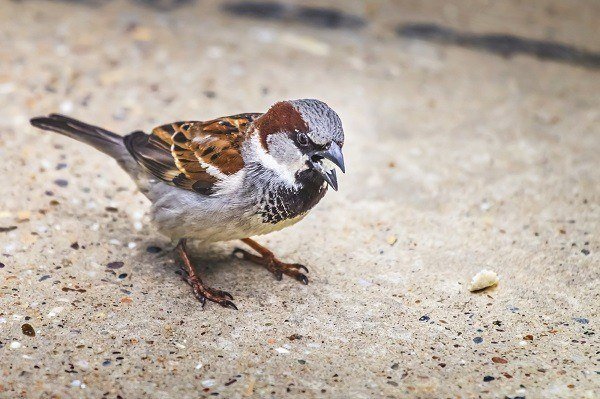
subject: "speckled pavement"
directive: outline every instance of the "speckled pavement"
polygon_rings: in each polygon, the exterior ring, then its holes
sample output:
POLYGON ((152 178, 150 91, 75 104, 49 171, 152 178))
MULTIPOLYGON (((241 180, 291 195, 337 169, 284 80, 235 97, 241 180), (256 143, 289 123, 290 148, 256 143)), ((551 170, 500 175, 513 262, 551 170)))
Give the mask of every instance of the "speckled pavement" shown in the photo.
POLYGON ((598 317, 600 300, 600 69, 523 54, 505 58, 489 52, 397 36, 398 24, 428 22, 474 33, 497 32, 567 44, 593 53, 600 51, 599 4, 591 1, 503 1, 303 2, 345 12, 317 18, 306 8, 265 9, 267 19, 211 1, 4 1, 0 6, 0 356, 0 398, 380 398, 600 398, 598 317), (174 120, 203 119, 241 112, 262 111, 279 99, 316 97, 336 108, 345 125, 347 174, 340 178, 340 192, 332 193, 299 225, 259 239, 284 259, 309 265, 311 282, 307 287, 287 278, 279 283, 266 271, 230 256, 236 243, 224 243, 195 253, 209 283, 233 293, 239 312, 208 304, 204 312, 178 274, 169 241, 147 223, 148 203, 111 159, 77 142, 29 127, 30 116, 58 111, 124 134, 174 120), (467 289, 471 277, 485 267, 500 274, 500 285, 476 294, 467 289))

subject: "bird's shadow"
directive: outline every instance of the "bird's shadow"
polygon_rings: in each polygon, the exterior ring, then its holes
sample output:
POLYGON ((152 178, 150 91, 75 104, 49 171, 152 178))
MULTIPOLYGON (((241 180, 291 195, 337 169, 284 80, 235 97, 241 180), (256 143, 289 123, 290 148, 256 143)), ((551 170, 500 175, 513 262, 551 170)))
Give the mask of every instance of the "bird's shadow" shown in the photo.
MULTIPOLYGON (((210 283, 220 284, 228 280, 243 267, 242 262, 232 254, 236 246, 235 242, 217 243, 206 246, 201 246, 191 240, 187 246, 192 263, 200 277, 210 283)), ((142 249, 135 257, 135 268, 137 272, 163 276, 166 281, 176 277, 180 279, 185 274, 182 261, 174 243, 171 243, 167 240, 148 239, 139 244, 142 249)))

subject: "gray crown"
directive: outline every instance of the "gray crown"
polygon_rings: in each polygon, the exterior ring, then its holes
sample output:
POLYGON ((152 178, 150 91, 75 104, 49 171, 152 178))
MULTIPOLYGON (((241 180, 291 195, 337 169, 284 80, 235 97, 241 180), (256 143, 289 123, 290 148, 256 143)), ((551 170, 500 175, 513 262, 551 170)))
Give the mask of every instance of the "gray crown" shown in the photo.
POLYGON ((308 136, 315 144, 323 145, 333 141, 342 146, 344 141, 344 134, 341 121, 336 112, 323 102, 315 99, 301 99, 289 101, 301 115, 305 122, 308 124, 309 130, 308 136))

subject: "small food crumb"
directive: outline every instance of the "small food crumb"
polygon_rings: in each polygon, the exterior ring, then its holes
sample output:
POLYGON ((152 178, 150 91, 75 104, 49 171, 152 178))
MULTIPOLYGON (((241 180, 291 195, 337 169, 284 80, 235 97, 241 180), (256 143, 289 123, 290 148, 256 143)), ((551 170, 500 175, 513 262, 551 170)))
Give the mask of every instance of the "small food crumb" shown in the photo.
POLYGON ((19 349, 23 346, 22 345, 21 343, 17 341, 13 341, 10 345, 10 348, 13 349, 19 349))
POLYGON ((281 354, 285 354, 289 353, 289 350, 285 349, 286 348, 278 347, 280 348, 275 348, 276 351, 281 354))
POLYGON ((492 359, 493 363, 504 364, 508 363, 508 360, 505 359, 500 357, 492 357, 492 359))
POLYGON ((394 245, 397 241, 397 237, 393 235, 391 235, 387 237, 387 243, 390 245, 394 245))
POLYGON ((482 290, 489 287, 496 285, 499 281, 499 277, 494 271, 483 269, 473 277, 469 286, 469 290, 472 292, 482 290))

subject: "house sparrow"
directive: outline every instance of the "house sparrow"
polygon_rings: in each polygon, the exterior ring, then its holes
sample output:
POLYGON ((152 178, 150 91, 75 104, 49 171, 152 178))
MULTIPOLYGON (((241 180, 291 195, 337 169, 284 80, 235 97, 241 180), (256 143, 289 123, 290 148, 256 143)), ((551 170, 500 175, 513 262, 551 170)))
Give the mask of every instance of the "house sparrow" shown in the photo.
POLYGON ((175 122, 157 127, 149 135, 139 130, 124 136, 57 114, 30 119, 33 126, 65 135, 88 144, 114 158, 133 179, 141 191, 151 202, 151 216, 159 231, 178 242, 176 248, 183 262, 186 280, 204 307, 206 299, 237 310, 232 296, 227 292, 211 288, 203 282, 191 262, 186 245, 188 238, 204 243, 240 239, 259 255, 238 248, 234 252, 242 258, 261 265, 273 273, 278 280, 285 274, 307 284, 306 267, 300 264, 290 264, 279 261, 272 252, 248 237, 273 232, 297 223, 322 199, 329 185, 337 191, 336 166, 345 171, 342 150, 344 135, 339 116, 325 103, 311 98, 278 102, 265 113, 248 113, 223 117, 204 122, 198 121, 175 122))

